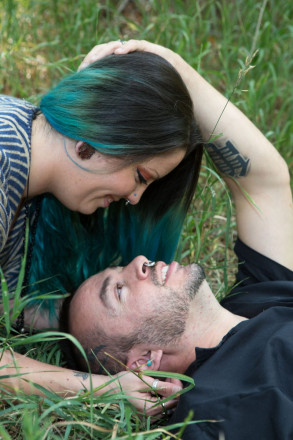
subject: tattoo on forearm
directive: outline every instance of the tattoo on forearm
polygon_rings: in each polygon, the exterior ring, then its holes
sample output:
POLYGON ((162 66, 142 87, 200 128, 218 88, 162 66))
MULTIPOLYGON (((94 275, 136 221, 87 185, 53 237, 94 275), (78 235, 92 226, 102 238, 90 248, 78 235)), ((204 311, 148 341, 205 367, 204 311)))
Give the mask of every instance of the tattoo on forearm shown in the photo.
POLYGON ((224 146, 216 145, 212 143, 208 143, 206 146, 208 152, 211 158, 216 166, 222 174, 228 176, 236 178, 247 176, 250 166, 250 159, 242 155, 230 141, 227 141, 224 146))
POLYGON ((86 380, 89 376, 89 374, 85 372, 83 372, 75 371, 74 374, 74 376, 79 377, 80 377, 84 380, 86 380))

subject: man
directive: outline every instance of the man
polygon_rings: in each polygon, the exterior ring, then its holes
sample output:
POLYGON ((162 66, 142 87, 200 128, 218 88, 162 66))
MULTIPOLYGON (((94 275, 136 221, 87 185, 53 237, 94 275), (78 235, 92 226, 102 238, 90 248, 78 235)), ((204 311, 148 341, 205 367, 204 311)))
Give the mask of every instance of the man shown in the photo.
MULTIPOLYGON (((69 331, 79 339, 88 353, 92 369, 101 372, 102 368, 121 370, 124 363, 129 369, 144 368, 185 373, 195 378, 195 388, 181 397, 172 422, 183 421, 192 408, 194 420, 206 421, 188 426, 183 435, 183 439, 218 439, 221 431, 226 439, 260 439, 293 438, 293 387, 292 376, 293 354, 293 210, 288 167, 273 146, 242 113, 229 103, 219 121, 215 135, 224 133, 206 147, 232 193, 236 209, 238 239, 234 248, 239 261, 236 284, 229 297, 219 304, 208 285, 201 267, 195 264, 183 267, 176 262, 167 265, 163 262, 147 265, 147 257, 139 256, 126 267, 111 268, 90 278, 76 292, 68 309, 69 331)), ((146 47, 173 62, 185 81, 194 100, 196 115, 204 135, 212 132, 214 117, 225 107, 226 100, 208 84, 189 66, 176 56, 151 46, 146 47)), ((135 49, 145 50, 136 43, 135 49)))

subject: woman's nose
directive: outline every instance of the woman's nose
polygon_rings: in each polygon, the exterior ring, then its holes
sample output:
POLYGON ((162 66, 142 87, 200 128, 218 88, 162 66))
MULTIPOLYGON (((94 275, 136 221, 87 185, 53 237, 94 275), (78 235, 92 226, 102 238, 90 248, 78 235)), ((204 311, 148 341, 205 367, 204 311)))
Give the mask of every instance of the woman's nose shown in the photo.
POLYGON ((140 188, 138 189, 126 197, 127 200, 129 200, 129 203, 133 205, 138 204, 146 188, 140 188))

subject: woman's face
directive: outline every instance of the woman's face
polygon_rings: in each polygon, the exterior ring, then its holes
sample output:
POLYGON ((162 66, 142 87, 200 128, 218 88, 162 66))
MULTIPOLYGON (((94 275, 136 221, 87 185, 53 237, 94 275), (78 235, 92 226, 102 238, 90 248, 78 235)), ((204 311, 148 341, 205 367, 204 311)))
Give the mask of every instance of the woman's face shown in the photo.
POLYGON ((96 172, 90 172, 80 168, 72 162, 69 166, 70 171, 64 177, 66 181, 52 191, 59 201, 72 211, 77 211, 84 214, 92 214, 98 207, 106 208, 113 202, 123 199, 128 199, 132 205, 138 203, 143 193, 151 183, 163 177, 173 170, 183 160, 185 152, 184 149, 178 149, 170 152, 155 156, 142 162, 124 166, 122 159, 112 158, 96 152, 89 160, 79 160, 80 165, 85 168, 95 170, 96 172))

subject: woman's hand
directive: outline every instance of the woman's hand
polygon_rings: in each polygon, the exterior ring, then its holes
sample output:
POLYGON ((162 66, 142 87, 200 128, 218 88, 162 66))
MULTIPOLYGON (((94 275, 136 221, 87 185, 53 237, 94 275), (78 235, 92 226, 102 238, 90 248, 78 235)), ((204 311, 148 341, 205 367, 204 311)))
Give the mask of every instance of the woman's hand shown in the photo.
POLYGON ((34 394, 43 396, 42 388, 46 388, 64 398, 73 397, 81 391, 88 391, 92 388, 96 390, 95 393, 101 395, 107 392, 120 393, 122 389, 124 394, 140 412, 153 417, 161 416, 169 409, 175 406, 178 400, 178 394, 182 389, 182 383, 177 379, 168 379, 164 381, 159 380, 153 388, 154 379, 149 376, 143 375, 143 370, 136 374, 129 371, 125 371, 111 377, 103 375, 94 374, 90 377, 89 373, 71 370, 53 365, 46 364, 9 350, 2 350, 0 361, 0 366, 2 374, 1 379, 1 388, 6 389, 10 394, 14 391, 16 393, 20 390, 27 394, 34 394), (170 400, 163 405, 161 404, 154 406, 160 402, 160 395, 163 399, 172 396, 170 400), (34 384, 38 384, 42 387, 35 387, 34 384))
POLYGON ((78 71, 86 67, 96 61, 107 56, 114 54, 116 49, 120 48, 124 44, 119 40, 115 41, 113 41, 108 43, 96 45, 93 48, 86 56, 81 64, 78 69, 78 71))
MULTIPOLYGON (((155 378, 141 374, 142 372, 135 374, 131 372, 122 372, 112 377, 116 377, 117 378, 106 387, 99 391, 99 393, 112 390, 114 392, 120 392, 121 388, 125 394, 138 411, 152 417, 163 416, 166 411, 177 405, 178 401, 178 397, 176 394, 182 390, 182 384, 180 380, 176 379, 168 379, 165 381, 157 380, 155 390, 152 386, 154 383, 155 378), (167 398, 173 394, 175 394, 172 399, 162 405, 153 406, 160 402, 160 397, 167 398)), ((95 388, 95 375, 92 376, 93 386, 95 388)))
POLYGON ((182 62, 182 58, 171 50, 159 45, 143 40, 135 40, 123 41, 117 40, 105 44, 101 44, 94 47, 87 55, 80 66, 78 70, 86 67, 90 64, 104 57, 115 54, 126 54, 135 51, 141 51, 150 52, 159 55, 165 59, 177 69, 179 70, 182 62))

